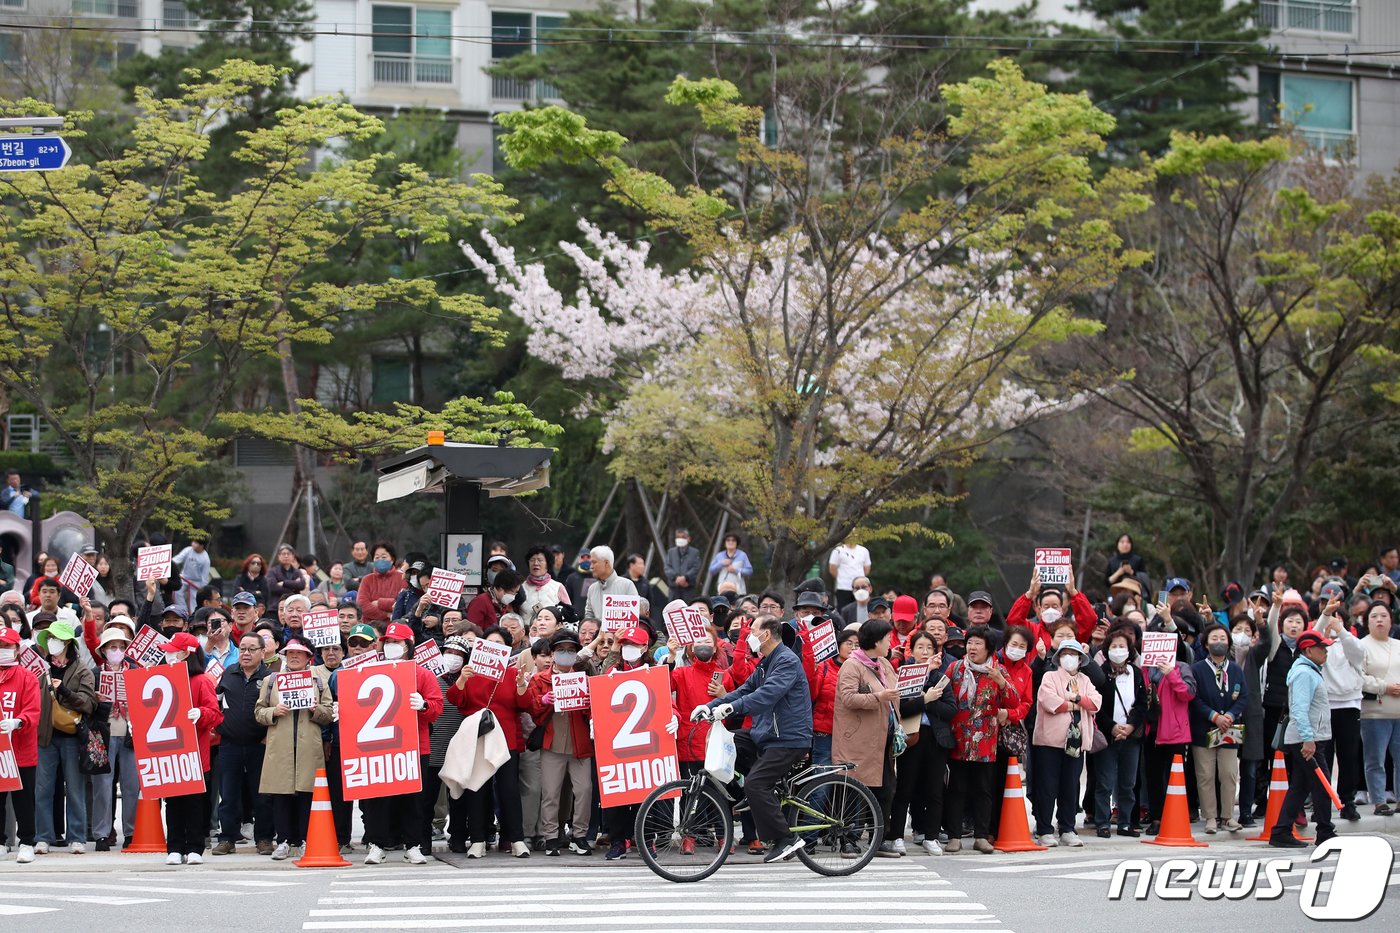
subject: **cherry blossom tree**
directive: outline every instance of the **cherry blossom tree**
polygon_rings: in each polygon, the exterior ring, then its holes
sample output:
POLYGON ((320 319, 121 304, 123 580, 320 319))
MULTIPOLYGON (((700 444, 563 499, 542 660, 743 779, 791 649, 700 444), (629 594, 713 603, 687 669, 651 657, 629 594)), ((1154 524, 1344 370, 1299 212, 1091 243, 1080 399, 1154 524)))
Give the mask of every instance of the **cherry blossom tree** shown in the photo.
POLYGON ((790 587, 825 550, 853 536, 869 540, 941 532, 899 518, 911 508, 941 502, 934 473, 968 463, 999 434, 1072 403, 1071 398, 1030 388, 1037 348, 1098 327, 1070 312, 1069 300, 1103 285, 1143 256, 1123 248, 1110 219, 1144 209, 1140 176, 1120 170, 1095 183, 1086 159, 1113 123, 1084 98, 1050 94, 1003 61, 988 76, 943 89, 957 110, 946 136, 891 139, 830 175, 843 154, 807 133, 797 151, 767 149, 757 136, 758 116, 725 81, 676 79, 667 100, 696 106, 704 125, 737 137, 742 166, 757 180, 731 202, 723 192, 682 191, 617 159, 618 136, 586 127, 578 116, 555 107, 504 115, 503 152, 519 168, 556 158, 594 162, 609 171, 611 194, 647 209, 656 226, 683 234, 694 256, 692 267, 669 273, 648 260, 648 248, 582 222, 580 242, 560 244, 576 266, 579 285, 568 294, 494 236, 484 235, 484 252, 464 243, 464 252, 529 328, 528 351, 560 368, 604 419, 616 474, 671 489, 695 483, 719 490, 722 505, 771 548, 769 585, 790 587), (945 194, 930 194, 954 170, 958 183, 945 194))

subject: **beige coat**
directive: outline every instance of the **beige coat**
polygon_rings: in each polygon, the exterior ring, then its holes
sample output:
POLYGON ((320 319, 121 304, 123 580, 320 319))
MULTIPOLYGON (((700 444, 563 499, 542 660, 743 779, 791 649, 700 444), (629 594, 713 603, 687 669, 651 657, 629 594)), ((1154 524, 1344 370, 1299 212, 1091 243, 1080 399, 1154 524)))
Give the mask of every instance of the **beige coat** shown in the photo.
POLYGON ((274 715, 279 700, 275 675, 264 678, 254 714, 257 722, 268 727, 265 754, 258 792, 268 794, 288 794, 314 791, 316 771, 325 766, 321 727, 332 722, 332 698, 326 681, 316 676, 317 704, 310 710, 294 710, 279 718, 274 715))
MULTIPOLYGON (((878 699, 877 693, 883 689, 875 674, 852 656, 843 663, 838 674, 832 733, 833 737, 832 760, 836 762, 850 762, 857 766, 853 776, 870 788, 882 787, 891 705, 878 699)), ((891 688, 897 685, 897 677, 889 661, 882 658, 877 661, 882 681, 891 688)))

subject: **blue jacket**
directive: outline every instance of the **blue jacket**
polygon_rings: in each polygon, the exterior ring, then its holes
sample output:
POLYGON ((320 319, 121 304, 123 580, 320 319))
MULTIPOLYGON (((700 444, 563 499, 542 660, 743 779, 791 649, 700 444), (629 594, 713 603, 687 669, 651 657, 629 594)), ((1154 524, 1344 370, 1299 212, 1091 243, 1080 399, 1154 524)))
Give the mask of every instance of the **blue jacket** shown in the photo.
POLYGON ((1305 656, 1300 653, 1287 674, 1288 699, 1290 719, 1285 732, 1285 744, 1294 744, 1312 741, 1327 741, 1332 739, 1330 705, 1321 669, 1305 656))
POLYGON ((813 738, 813 717, 810 690, 800 659, 796 653, 784 645, 780 645, 763 660, 738 689, 708 704, 711 708, 724 704, 733 704, 735 712, 752 718, 750 737, 758 747, 797 748, 810 748, 813 738))
POLYGON ((1216 679, 1216 670, 1209 660, 1199 660, 1191 667, 1196 681, 1196 693, 1190 704, 1190 722, 1193 745, 1203 747, 1208 746, 1207 733, 1215 727, 1209 718, 1218 712, 1229 714, 1236 723, 1243 724, 1249 696, 1249 688, 1242 668, 1233 660, 1228 661, 1225 668, 1226 690, 1222 693, 1216 679))

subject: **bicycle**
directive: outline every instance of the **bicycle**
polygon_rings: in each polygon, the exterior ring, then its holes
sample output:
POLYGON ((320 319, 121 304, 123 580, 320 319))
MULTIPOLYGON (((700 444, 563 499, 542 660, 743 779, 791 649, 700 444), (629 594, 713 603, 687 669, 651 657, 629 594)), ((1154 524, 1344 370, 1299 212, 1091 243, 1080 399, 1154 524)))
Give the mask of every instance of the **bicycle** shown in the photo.
MULTIPOLYGON (((803 837, 807 844, 794 854, 810 869, 825 876, 848 876, 864 868, 872 860, 883 838, 883 820, 877 799, 868 787, 846 774, 854 764, 811 765, 804 758, 776 787, 791 832, 803 837)), ((749 807, 746 800, 736 806, 726 787, 702 768, 689 778, 667 783, 653 790, 639 807, 634 836, 637 851, 651 870, 668 881, 682 883, 701 881, 716 872, 727 860, 734 837, 734 817, 749 807)))

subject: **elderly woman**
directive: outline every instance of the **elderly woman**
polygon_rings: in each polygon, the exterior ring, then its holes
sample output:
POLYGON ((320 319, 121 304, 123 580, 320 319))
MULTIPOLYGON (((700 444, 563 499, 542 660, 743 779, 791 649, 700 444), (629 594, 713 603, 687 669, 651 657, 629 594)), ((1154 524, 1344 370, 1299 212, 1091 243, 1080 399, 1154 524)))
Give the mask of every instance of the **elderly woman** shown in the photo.
POLYGON ((1056 667, 1044 673, 1037 695, 1037 710, 1032 747, 1034 782, 1033 808, 1039 845, 1050 847, 1060 845, 1078 847, 1084 844, 1074 831, 1078 807, 1079 785, 1085 757, 1090 750, 1095 729, 1095 715, 1102 701, 1101 695, 1080 667, 1088 658, 1088 651, 1077 640, 1067 639, 1057 646, 1051 659, 1056 667), (1052 833, 1051 823, 1057 816, 1058 838, 1052 833))
MULTIPOLYGON (((1018 691, 995 656, 996 636, 986 626, 974 626, 966 634, 966 656, 951 665, 947 671, 957 710, 951 723, 956 744, 949 754, 949 777, 945 825, 955 829, 962 827, 965 810, 970 796, 972 806, 975 850, 985 854, 992 854, 990 817, 997 773, 997 742, 999 731, 999 711, 1015 709, 1019 702, 1018 691)), ((951 833, 945 853, 961 852, 961 839, 951 833)))
MULTIPOLYGON (((278 844, 270 857, 282 861, 291 855, 291 848, 304 844, 317 770, 325 766, 321 727, 332 722, 332 697, 327 683, 313 674, 314 705, 308 710, 288 708, 276 686, 277 677, 264 678, 255 706, 254 719, 267 728, 266 748, 258 792, 272 796, 274 825, 278 844)), ((312 649, 301 641, 289 639, 282 652, 283 670, 290 672, 309 670, 313 656, 312 649)))
MULTIPOLYGON (((893 626, 889 621, 866 619, 857 632, 858 646, 841 666, 837 679, 833 726, 832 761, 853 763, 856 767, 853 776, 875 792, 887 823, 891 813, 893 796, 896 787, 893 750, 893 734, 898 722, 898 678, 888 659, 892 642, 893 626)), ((885 839, 876 854, 885 857, 900 857, 891 839, 885 839)))

